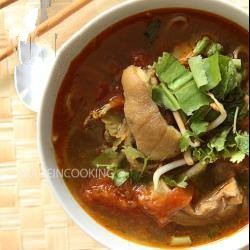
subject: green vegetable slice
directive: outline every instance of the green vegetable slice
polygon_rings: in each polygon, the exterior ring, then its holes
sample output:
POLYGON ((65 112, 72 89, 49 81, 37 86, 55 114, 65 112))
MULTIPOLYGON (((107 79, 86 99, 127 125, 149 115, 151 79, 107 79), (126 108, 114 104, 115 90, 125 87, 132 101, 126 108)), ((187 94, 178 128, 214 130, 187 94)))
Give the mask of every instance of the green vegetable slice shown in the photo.
POLYGON ((169 53, 165 52, 162 57, 160 57, 156 63, 154 65, 156 72, 157 75, 161 81, 167 85, 169 89, 174 90, 178 89, 180 87, 192 78, 189 71, 173 56, 169 53))
POLYGON ((206 49, 210 42, 210 39, 208 37, 204 36, 201 40, 198 41, 193 51, 193 54, 194 56, 199 55, 205 52, 206 49))
POLYGON ((178 102, 175 97, 170 91, 164 84, 161 84, 154 87, 153 86, 152 93, 152 98, 154 102, 158 104, 158 106, 163 107, 172 111, 176 111, 180 109, 179 103, 178 102))
POLYGON ((195 57, 191 57, 188 61, 191 71, 193 75, 193 77, 198 87, 199 88, 203 86, 208 84, 208 82, 206 74, 204 67, 203 60, 201 56, 197 56, 195 57))
POLYGON ((192 80, 184 85, 183 87, 179 89, 174 93, 181 108, 187 115, 192 115, 193 112, 197 110, 201 107, 210 103, 210 98, 205 94, 199 90, 194 80, 192 80))
POLYGON ((201 56, 193 57, 188 60, 189 65, 194 78, 197 84, 198 88, 202 87, 202 90, 207 91, 214 88, 218 85, 221 80, 221 75, 219 65, 219 54, 217 53, 207 58, 203 59, 202 60, 201 56))
POLYGON ((210 44, 210 45, 207 50, 207 56, 209 56, 213 55, 217 53, 221 53, 223 49, 223 46, 219 43, 212 42, 214 43, 210 44))

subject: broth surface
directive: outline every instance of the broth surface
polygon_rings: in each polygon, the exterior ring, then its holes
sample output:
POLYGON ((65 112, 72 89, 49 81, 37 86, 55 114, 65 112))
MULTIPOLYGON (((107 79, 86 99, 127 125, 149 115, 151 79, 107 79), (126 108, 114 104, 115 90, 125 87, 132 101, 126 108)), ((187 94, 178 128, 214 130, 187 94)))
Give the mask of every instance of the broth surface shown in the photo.
MULTIPOLYGON (((128 18, 112 26, 93 39, 72 62, 59 91, 54 112, 53 129, 53 139, 59 169, 87 169, 92 167, 91 162, 97 154, 104 140, 103 135, 104 128, 97 121, 87 133, 83 130, 83 123, 89 112, 105 104, 112 96, 122 93, 121 80, 122 70, 132 63, 141 63, 140 54, 144 55, 143 59, 146 65, 152 64, 164 51, 172 52, 176 45, 181 45, 183 41, 196 41, 205 34, 223 44, 226 53, 232 53, 236 47, 242 45, 248 47, 248 33, 236 25, 219 17, 204 12, 182 9, 168 9, 147 12, 128 18), (144 34, 148 24, 155 18, 161 19, 161 25, 158 36, 154 42, 150 43, 144 34), (166 30, 168 22, 174 17, 179 15, 187 17, 188 26, 184 28, 182 23, 176 23, 170 30, 166 30)), ((170 236, 190 235, 195 245, 212 241, 235 232, 247 224, 248 220, 247 208, 242 208, 231 220, 219 225, 192 227, 185 227, 171 223, 161 229, 154 220, 139 210, 129 211, 124 211, 114 208, 86 202, 82 193, 87 182, 85 178, 65 178, 65 182, 73 195, 81 205, 96 221, 117 234, 130 240, 153 246, 163 247, 168 245, 170 236), (212 236, 214 228, 219 226, 220 232, 212 236)), ((248 172, 239 172, 237 179, 241 180, 242 186, 247 186, 248 172)), ((212 187, 209 171, 202 178, 208 189, 212 187)), ((247 58, 243 63, 248 64, 247 58)), ((243 164, 248 165, 247 160, 243 164)))

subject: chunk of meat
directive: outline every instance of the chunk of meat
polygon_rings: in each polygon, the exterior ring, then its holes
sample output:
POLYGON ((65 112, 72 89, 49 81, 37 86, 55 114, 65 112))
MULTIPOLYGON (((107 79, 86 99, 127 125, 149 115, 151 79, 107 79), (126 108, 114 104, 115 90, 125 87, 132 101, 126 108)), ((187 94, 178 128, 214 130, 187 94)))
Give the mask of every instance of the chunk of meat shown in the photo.
POLYGON ((102 204, 102 205, 114 207, 125 210, 130 209, 136 208, 138 206, 137 201, 137 199, 133 191, 132 187, 129 183, 125 183, 122 187, 118 187, 114 185, 110 178, 91 178, 84 186, 82 195, 84 200, 86 200, 89 202, 102 204))
POLYGON ((159 226, 165 226, 170 220, 171 216, 175 214, 175 213, 189 205, 192 199, 192 190, 188 189, 176 188, 163 193, 159 193, 153 192, 152 188, 147 187, 143 186, 138 191, 138 202, 145 212, 154 218, 157 222, 159 226))
POLYGON ((191 202, 192 196, 192 190, 188 189, 175 188, 174 190, 169 190, 164 183, 164 189, 161 193, 157 193, 153 192, 153 187, 144 185, 138 186, 134 186, 127 182, 120 187, 115 186, 110 179, 106 178, 97 179, 93 178, 86 184, 84 186, 82 190, 82 196, 85 201, 93 203, 98 203, 107 206, 109 206, 126 211, 129 211, 133 209, 141 209, 145 213, 149 215, 161 226, 166 225, 170 220, 171 216, 181 209, 187 206, 191 202))
POLYGON ((166 121, 162 116, 157 106, 153 101, 150 95, 150 91, 147 82, 149 80, 143 70, 135 66, 130 66, 124 70, 122 77, 122 82, 125 99, 124 110, 126 119, 129 127, 135 139, 138 149, 152 160, 161 160, 173 158, 180 153, 179 144, 181 134, 172 126, 168 125, 166 121))
POLYGON ((195 207, 193 208, 190 206, 180 211, 173 216, 172 220, 178 224, 189 226, 197 226, 211 224, 226 220, 235 213, 236 213, 239 206, 243 201, 243 197, 235 179, 231 178, 230 180, 216 188, 212 193, 201 199, 195 207))

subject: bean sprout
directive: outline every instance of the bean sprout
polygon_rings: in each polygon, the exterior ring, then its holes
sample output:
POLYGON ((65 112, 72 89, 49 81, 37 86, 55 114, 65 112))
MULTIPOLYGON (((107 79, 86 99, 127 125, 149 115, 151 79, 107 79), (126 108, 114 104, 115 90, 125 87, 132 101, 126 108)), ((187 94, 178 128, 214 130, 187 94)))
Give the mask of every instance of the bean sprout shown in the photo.
POLYGON ((217 127, 224 122, 227 116, 227 114, 226 110, 225 110, 223 105, 218 101, 212 93, 208 93, 209 96, 213 99, 214 103, 210 104, 211 108, 217 111, 218 112, 220 112, 220 115, 213 121, 208 125, 208 127, 207 131, 209 131, 217 127))
POLYGON ((185 159, 181 159, 167 164, 158 168, 154 173, 153 177, 154 191, 156 191, 158 187, 160 178, 162 175, 168 172, 181 166, 186 165, 186 163, 185 159))

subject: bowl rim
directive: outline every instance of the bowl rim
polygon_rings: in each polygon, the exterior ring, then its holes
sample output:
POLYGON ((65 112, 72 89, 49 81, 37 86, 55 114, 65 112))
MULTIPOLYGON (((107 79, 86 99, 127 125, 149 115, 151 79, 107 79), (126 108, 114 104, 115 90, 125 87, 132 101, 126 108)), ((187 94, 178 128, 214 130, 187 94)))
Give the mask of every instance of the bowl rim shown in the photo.
MULTIPOLYGON (((129 241, 108 230, 97 222, 81 207, 73 196, 68 188, 60 177, 55 180, 50 175, 49 170, 53 169, 57 169, 57 164, 52 154, 54 154, 54 149, 49 146, 48 139, 44 139, 45 131, 44 126, 46 126, 45 118, 47 118, 48 102, 48 97, 56 99, 56 95, 49 95, 50 89, 56 74, 60 74, 57 71, 60 65, 63 67, 59 60, 64 58, 67 51, 81 34, 83 34, 101 20, 117 12, 122 11, 123 8, 139 3, 144 3, 148 0, 125 0, 125 1, 115 5, 96 16, 87 23, 63 45, 59 51, 58 50, 56 61, 53 67, 48 80, 47 85, 42 97, 42 102, 40 110, 38 114, 38 120, 37 124, 38 130, 38 148, 43 169, 47 180, 52 189, 54 194, 59 202, 67 213, 80 228, 98 242, 105 246, 109 247, 111 249, 115 249, 113 244, 119 245, 119 249, 123 250, 128 249, 134 250, 151 249, 161 249, 163 248, 150 247, 142 245, 139 243, 129 241), (96 229, 102 236, 106 236, 108 238, 102 237, 94 232, 96 229), (83 225, 83 216, 87 225, 83 225), (66 199, 70 201, 70 204, 66 203, 66 199), (91 228, 91 223, 95 224, 95 226, 91 228), (49 166, 52 161, 53 167, 49 166), (48 151, 52 151, 49 154, 48 151)), ((248 18, 248 12, 225 0, 208 0, 204 1, 207 5, 207 1, 211 4, 223 5, 226 6, 230 9, 236 11, 239 15, 242 14, 243 18, 248 18)), ((219 240, 200 246, 187 248, 189 249, 200 250, 213 250, 218 249, 220 242, 228 241, 232 236, 231 234, 229 237, 225 237, 219 240)), ((249 229, 249 224, 239 231, 234 233, 234 235, 241 235, 245 236, 248 235, 249 229)), ((230 248, 235 250, 246 246, 249 244, 248 239, 245 239, 237 244, 239 248, 230 248)), ((186 7, 181 7, 177 4, 176 8, 180 8, 195 9, 188 6, 191 4, 186 1, 186 7)), ((127 17, 123 17, 113 22, 115 23, 126 18, 127 17)), ((184 3, 186 0, 178 0, 177 3, 184 3)), ((167 3, 172 1, 170 0, 166 2, 166 8, 168 8, 167 3)), ((156 3, 164 0, 154 0, 156 3)), ((249 30, 249 24, 244 28, 249 30)), ((217 14, 227 19, 224 15, 217 14)), ((51 132, 48 136, 50 141, 51 132)), ((233 243, 229 241, 228 246, 233 243)), ((157 7, 148 9, 158 9, 157 7)), ((144 12, 142 10, 136 13, 144 12)), ((96 36, 96 33, 90 40, 96 36)), ((86 44, 80 49, 82 50, 86 44)), ((52 112, 53 114, 54 107, 53 106, 52 112)), ((129 16, 135 15, 134 13, 129 16)), ((208 10, 207 12, 212 12, 208 10)))

